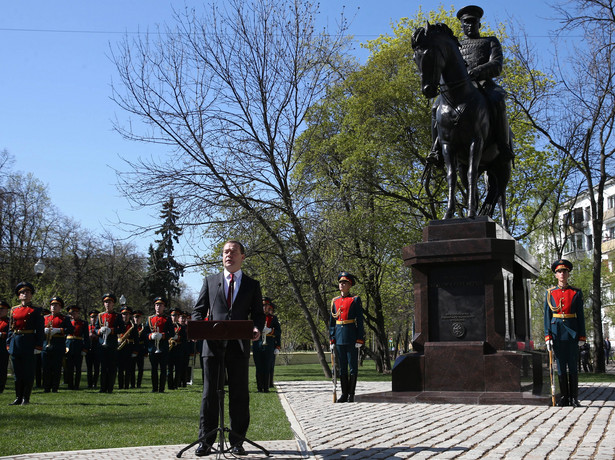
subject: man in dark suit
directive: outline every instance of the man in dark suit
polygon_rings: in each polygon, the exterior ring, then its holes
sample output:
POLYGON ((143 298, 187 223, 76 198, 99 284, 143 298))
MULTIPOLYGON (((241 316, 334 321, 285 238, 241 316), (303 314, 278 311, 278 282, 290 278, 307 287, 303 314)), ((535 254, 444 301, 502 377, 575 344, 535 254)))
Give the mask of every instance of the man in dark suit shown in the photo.
MULTIPOLYGON (((238 436, 245 437, 249 426, 249 383, 248 374, 250 350, 249 340, 216 341, 204 340, 202 352, 204 375, 204 386, 200 418, 200 438, 218 427, 218 398, 217 387, 220 357, 224 352, 224 364, 228 380, 230 425, 232 432, 229 438, 233 454, 245 456, 245 451, 238 436)), ((258 340, 265 321, 262 305, 262 296, 259 282, 242 273, 241 266, 246 257, 244 247, 240 242, 232 240, 225 243, 222 255, 224 271, 206 278, 192 313, 192 320, 253 320, 254 324, 252 340, 258 340)), ((211 453, 211 447, 215 440, 215 431, 213 437, 204 440, 194 453, 198 456, 204 456, 211 453)))

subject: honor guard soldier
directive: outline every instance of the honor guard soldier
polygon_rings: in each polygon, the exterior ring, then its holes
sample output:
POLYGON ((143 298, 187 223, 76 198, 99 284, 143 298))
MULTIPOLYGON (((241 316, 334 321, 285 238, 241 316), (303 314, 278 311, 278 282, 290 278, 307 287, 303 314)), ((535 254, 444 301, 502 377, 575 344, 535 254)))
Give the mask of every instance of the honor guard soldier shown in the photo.
POLYGON ((0 394, 3 393, 6 384, 8 363, 9 356, 7 348, 7 341, 9 329, 9 321, 8 312, 11 306, 5 301, 0 299, 0 394))
POLYGON ((135 342, 135 346, 133 354, 133 365, 132 367, 133 371, 130 377, 130 384, 131 388, 141 388, 144 370, 144 359, 147 352, 147 342, 145 334, 143 333, 144 329, 143 318, 143 312, 139 310, 134 311, 133 319, 137 333, 137 337, 135 342), (136 377, 135 374, 135 368, 136 370, 136 377))
POLYGON ((181 327, 179 320, 182 312, 179 308, 174 308, 170 311, 171 319, 174 330, 174 335, 169 340, 168 369, 167 367, 168 379, 168 390, 174 390, 178 388, 178 382, 180 379, 180 369, 182 357, 182 347, 186 340, 186 333, 185 329, 181 327))
POLYGON ((83 357, 86 356, 89 349, 89 337, 88 324, 80 318, 80 313, 81 309, 78 305, 73 305, 68 308, 69 315, 71 316, 71 323, 73 327, 73 331, 66 339, 66 379, 69 390, 79 390, 80 385, 83 357))
POLYGON ((166 300, 162 297, 156 297, 154 301, 155 315, 149 316, 144 331, 148 339, 148 351, 151 367, 152 392, 164 393, 167 374, 169 343, 169 339, 175 335, 175 331, 171 319, 164 314, 166 306, 166 300))
POLYGON ((62 372, 62 363, 66 348, 66 337, 74 331, 69 317, 65 316, 61 311, 64 307, 64 302, 61 297, 55 296, 50 299, 50 314, 44 317, 45 333, 45 339, 42 352, 42 363, 43 387, 45 393, 58 391, 62 372))
POLYGON ((96 331, 98 336, 99 348, 99 353, 101 369, 100 378, 101 382, 100 387, 100 393, 112 393, 114 387, 117 374, 117 359, 118 333, 125 331, 125 325, 121 316, 114 311, 114 307, 117 300, 115 295, 111 293, 107 293, 102 296, 105 311, 99 314, 96 323, 96 331))
POLYGON ((260 338, 252 343, 253 351, 253 357, 255 365, 257 388, 258 392, 269 392, 270 382, 270 375, 276 351, 279 352, 280 347, 281 329, 279 322, 274 314, 274 308, 272 300, 268 297, 263 297, 263 311, 265 315, 265 324, 260 338))
POLYGON ((558 375, 561 393, 561 398, 558 405, 580 407, 578 399, 578 368, 579 346, 585 345, 586 339, 583 298, 582 290, 568 285, 568 280, 574 264, 565 259, 560 259, 552 263, 551 268, 557 280, 557 286, 547 289, 544 307, 545 342, 549 351, 553 350, 556 358, 558 375))
POLYGON ((339 363, 342 394, 336 402, 354 402, 355 391, 358 373, 358 353, 360 348, 364 343, 364 332, 362 303, 360 297, 351 295, 349 291, 356 282, 355 277, 347 272, 343 272, 338 275, 338 285, 341 295, 333 299, 331 305, 330 328, 330 339, 331 349, 335 348, 339 363))
POLYGON ((97 388, 100 368, 99 341, 96 329, 96 323, 99 312, 95 310, 89 313, 88 333, 89 337, 89 349, 86 355, 86 363, 87 373, 88 389, 92 389, 97 388))
POLYGON ((121 312, 122 319, 124 323, 124 331, 118 331, 118 389, 128 389, 130 384, 130 375, 134 375, 134 364, 133 355, 134 349, 138 336, 137 330, 132 317, 132 308, 123 305, 121 312))
POLYGON ((34 381, 34 354, 41 354, 44 338, 44 324, 41 308, 32 306, 32 297, 34 293, 34 287, 29 282, 19 282, 14 291, 19 298, 20 304, 12 308, 10 322, 10 328, 8 338, 9 352, 14 374, 16 398, 10 405, 28 405, 34 381))

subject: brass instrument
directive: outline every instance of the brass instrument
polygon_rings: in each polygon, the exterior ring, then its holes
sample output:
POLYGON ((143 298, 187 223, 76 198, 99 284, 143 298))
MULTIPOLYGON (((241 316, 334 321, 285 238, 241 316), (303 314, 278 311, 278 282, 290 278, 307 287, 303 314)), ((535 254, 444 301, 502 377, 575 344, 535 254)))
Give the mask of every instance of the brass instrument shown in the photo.
POLYGON ((106 318, 104 322, 104 327, 106 328, 105 332, 103 334, 103 341, 102 346, 107 346, 107 339, 110 333, 110 330, 108 330, 108 321, 106 318))
POLYGON ((46 335, 46 343, 47 341, 45 348, 47 351, 51 346, 51 339, 53 336, 53 316, 47 327, 49 330, 49 331, 46 335))
MULTIPOLYGON (((157 336, 156 335, 155 344, 156 349, 155 353, 162 353, 159 346, 160 342, 161 339, 157 336)), ((155 332, 158 333, 158 326, 155 327, 155 332)))
POLYGON ((130 335, 130 334, 134 327, 134 323, 131 323, 131 325, 129 329, 123 334, 121 338, 118 346, 118 350, 121 350, 128 343, 128 339, 130 335))

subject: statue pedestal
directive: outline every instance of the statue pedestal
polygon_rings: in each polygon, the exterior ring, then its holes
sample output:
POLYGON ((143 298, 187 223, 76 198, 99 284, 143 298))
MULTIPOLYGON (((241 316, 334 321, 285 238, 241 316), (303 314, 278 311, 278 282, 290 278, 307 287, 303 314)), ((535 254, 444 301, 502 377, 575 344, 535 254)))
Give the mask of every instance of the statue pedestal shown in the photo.
MULTIPOLYGON (((413 339, 414 352, 398 357, 393 368, 393 391, 422 392, 416 400, 437 395, 437 400, 442 403, 443 393, 452 392, 451 401, 467 398, 472 393, 472 397, 493 402, 515 400, 515 394, 527 404, 525 390, 539 396, 543 391, 543 371, 544 357, 532 351, 533 345, 530 339, 529 281, 538 274, 537 261, 518 242, 487 216, 474 219, 454 219, 432 222, 424 229, 423 242, 406 247, 403 251, 405 264, 412 268, 415 302, 415 329, 413 339)), ((548 404, 549 398, 537 396, 538 402, 548 404)))

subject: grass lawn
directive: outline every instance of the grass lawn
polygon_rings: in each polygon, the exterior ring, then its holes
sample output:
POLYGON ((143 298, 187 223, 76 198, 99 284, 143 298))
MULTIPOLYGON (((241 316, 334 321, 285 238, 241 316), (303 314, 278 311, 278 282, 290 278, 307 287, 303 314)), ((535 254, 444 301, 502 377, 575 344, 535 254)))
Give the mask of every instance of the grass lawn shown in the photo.
MULTIPOLYGON (((5 391, 0 396, 0 456, 16 455, 26 453, 158 445, 189 444, 198 437, 198 424, 202 387, 200 369, 196 369, 194 385, 161 394, 151 392, 149 372, 145 372, 144 388, 128 390, 115 390, 113 394, 101 394, 94 390, 71 391, 61 388, 59 393, 44 393, 39 388, 33 391, 30 406, 9 406, 15 397, 13 380, 10 376, 5 391)), ((250 367, 250 392, 251 422, 247 437, 254 441, 285 440, 294 438, 287 418, 275 392, 257 393, 253 367, 250 367)), ((275 381, 327 381, 319 364, 301 364, 303 365, 276 366, 275 381)), ((365 381, 390 381, 392 376, 377 374, 373 361, 366 361, 360 370, 359 379, 365 381)), ((580 373, 579 382, 615 382, 615 374, 590 374, 580 373)))
MULTIPOLYGON (((9 376, 6 389, 0 396, 0 456, 39 452, 160 445, 188 444, 197 439, 202 388, 200 369, 196 369, 194 385, 163 393, 152 393, 148 370, 144 374, 143 389, 116 390, 111 394, 102 394, 95 390, 70 391, 60 387, 59 393, 45 393, 40 389, 34 389, 31 399, 31 404, 26 406, 9 406, 15 397, 13 378, 9 376)), ((251 422, 247 437, 254 441, 294 439, 289 424, 276 392, 258 393, 255 382, 254 367, 250 367, 250 396, 251 422)), ((276 366, 275 380, 326 380, 319 364, 276 366)), ((360 372, 360 378, 367 380, 390 380, 390 376, 380 376, 371 361, 366 361, 360 372)))

